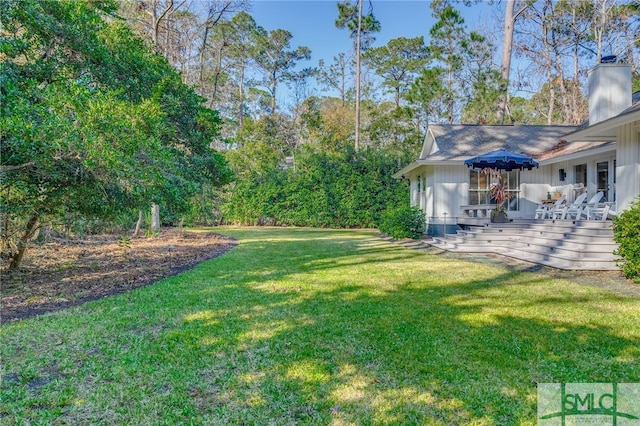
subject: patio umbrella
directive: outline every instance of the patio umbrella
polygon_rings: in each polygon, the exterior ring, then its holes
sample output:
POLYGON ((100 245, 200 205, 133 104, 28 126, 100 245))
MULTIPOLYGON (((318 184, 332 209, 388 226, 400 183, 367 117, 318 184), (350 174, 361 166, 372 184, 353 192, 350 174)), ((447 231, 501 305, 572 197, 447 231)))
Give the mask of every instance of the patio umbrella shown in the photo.
POLYGON ((464 162, 468 167, 481 169, 490 168, 498 170, 511 171, 517 169, 521 170, 526 169, 530 170, 534 167, 539 167, 539 163, 532 158, 527 156, 509 151, 502 148, 500 149, 465 160, 464 162))

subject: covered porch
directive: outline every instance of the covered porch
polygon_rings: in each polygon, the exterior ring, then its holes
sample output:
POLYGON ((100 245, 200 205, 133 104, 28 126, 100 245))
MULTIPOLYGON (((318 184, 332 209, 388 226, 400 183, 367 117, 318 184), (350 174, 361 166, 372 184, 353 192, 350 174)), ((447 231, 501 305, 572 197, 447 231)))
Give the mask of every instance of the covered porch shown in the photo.
MULTIPOLYGON (((505 184, 508 197, 503 204, 509 219, 533 219, 541 206, 553 205, 559 197, 563 197, 569 205, 585 193, 587 201, 601 191, 603 195, 598 206, 602 210, 606 205, 612 213, 618 211, 616 204, 616 166, 615 145, 607 143, 571 147, 573 152, 550 159, 541 159, 540 169, 503 172, 502 180, 505 184)), ((477 171, 459 164, 420 164, 404 176, 410 181, 411 204, 423 210, 429 235, 436 236, 454 232, 467 226, 483 226, 491 222, 491 217, 497 209, 496 201, 490 195, 490 179, 477 171)), ((605 220, 610 219, 608 214, 605 220)))

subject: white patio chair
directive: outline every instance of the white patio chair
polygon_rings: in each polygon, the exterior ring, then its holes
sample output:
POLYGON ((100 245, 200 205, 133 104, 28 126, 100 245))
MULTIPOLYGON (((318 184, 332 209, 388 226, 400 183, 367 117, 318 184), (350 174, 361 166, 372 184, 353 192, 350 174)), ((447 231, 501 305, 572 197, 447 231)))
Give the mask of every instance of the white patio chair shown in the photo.
POLYGON ((609 203, 600 203, 588 209, 587 216, 587 220, 602 220, 602 221, 606 220, 610 217, 614 216, 617 214, 615 210, 615 204, 609 203))
POLYGON ((573 203, 569 204, 565 204, 559 209, 553 212, 552 218, 556 219, 560 219, 565 220, 569 215, 569 218, 574 217, 581 212, 583 207, 583 203, 587 197, 587 193, 583 193, 575 199, 573 203))
POLYGON ((549 207, 543 205, 539 205, 535 213, 535 219, 553 218, 553 214, 558 210, 558 211, 562 208, 562 204, 566 201, 566 195, 562 195, 561 197, 557 199, 555 203, 549 207))
POLYGON ((576 220, 581 220, 583 215, 585 219, 589 220, 589 210, 597 206, 602 209, 605 205, 599 205, 600 201, 604 196, 604 191, 599 191, 590 199, 588 201, 583 207, 581 211, 575 216, 576 220))

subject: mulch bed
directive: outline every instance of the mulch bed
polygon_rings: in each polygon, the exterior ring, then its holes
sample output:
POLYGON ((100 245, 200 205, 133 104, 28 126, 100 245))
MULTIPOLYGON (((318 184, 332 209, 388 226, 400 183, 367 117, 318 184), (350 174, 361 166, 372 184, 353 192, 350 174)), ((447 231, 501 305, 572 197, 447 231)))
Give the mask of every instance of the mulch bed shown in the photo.
POLYGON ((70 307, 144 286, 194 267, 201 262, 214 258, 230 250, 238 243, 234 240, 211 232, 182 232, 175 230, 163 230, 158 236, 134 238, 128 241, 116 235, 94 236, 76 240, 53 238, 47 242, 30 246, 19 271, 8 271, 3 264, 0 273, 0 322, 10 322, 70 307))

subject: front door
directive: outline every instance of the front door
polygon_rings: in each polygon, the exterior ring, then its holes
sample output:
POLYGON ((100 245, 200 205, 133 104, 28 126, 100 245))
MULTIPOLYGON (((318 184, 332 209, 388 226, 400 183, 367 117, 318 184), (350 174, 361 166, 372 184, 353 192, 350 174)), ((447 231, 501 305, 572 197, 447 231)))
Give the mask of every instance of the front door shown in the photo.
POLYGON ((601 191, 605 194, 601 201, 605 202, 610 200, 609 187, 609 164, 608 160, 603 162, 598 162, 596 166, 597 172, 597 192, 601 191))

